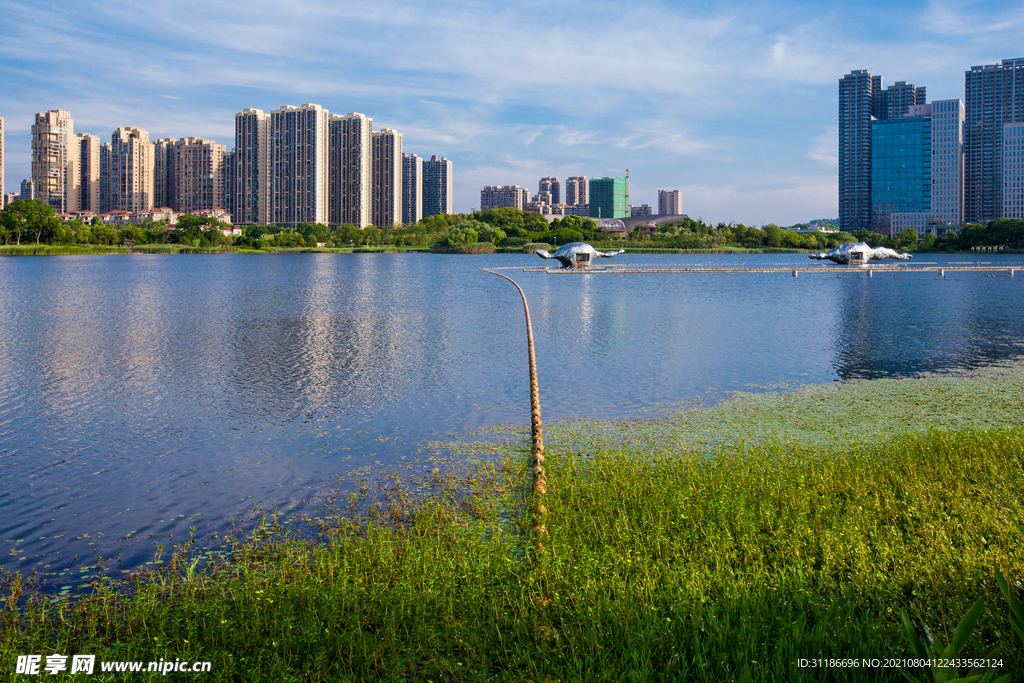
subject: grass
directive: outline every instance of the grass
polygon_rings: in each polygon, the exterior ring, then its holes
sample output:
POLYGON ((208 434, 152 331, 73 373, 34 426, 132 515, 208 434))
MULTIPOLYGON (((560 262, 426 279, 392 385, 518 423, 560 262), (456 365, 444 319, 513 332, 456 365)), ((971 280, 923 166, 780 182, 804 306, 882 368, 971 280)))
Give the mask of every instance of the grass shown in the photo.
POLYGON ((998 647, 1006 670, 1021 672, 1021 649, 1013 644, 993 572, 1000 567, 1018 591, 1024 576, 1024 545, 1014 523, 1024 521, 1024 429, 925 433, 842 450, 767 443, 754 447, 723 446, 713 454, 683 447, 607 449, 580 455, 549 445, 546 550, 539 553, 528 535, 521 453, 516 448, 457 475, 428 477, 433 495, 412 497, 413 483, 392 492, 367 514, 339 510, 316 521, 319 538, 302 540, 284 533, 274 519, 266 520, 225 557, 203 555, 189 543, 171 550, 158 571, 137 574, 126 583, 96 582, 87 598, 53 598, 34 591, 18 576, 4 579, 0 667, 11 671, 16 653, 96 654, 98 660, 210 659, 212 680, 402 681, 897 680, 895 669, 799 669, 797 659, 908 657, 900 629, 899 610, 907 607, 941 635, 983 594, 989 603, 963 655, 981 657, 998 647))
POLYGON ((0 245, 0 255, 9 256, 44 255, 68 255, 91 254, 126 254, 126 249, 121 246, 81 245, 61 245, 26 244, 22 245, 0 245))

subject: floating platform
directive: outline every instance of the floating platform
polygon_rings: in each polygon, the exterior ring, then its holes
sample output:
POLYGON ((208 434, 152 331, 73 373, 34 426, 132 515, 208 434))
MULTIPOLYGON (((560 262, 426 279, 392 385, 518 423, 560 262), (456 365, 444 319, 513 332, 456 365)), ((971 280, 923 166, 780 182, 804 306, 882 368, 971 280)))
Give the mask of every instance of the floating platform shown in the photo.
POLYGON ((690 267, 682 268, 615 266, 597 266, 569 268, 524 268, 522 272, 538 272, 548 274, 652 274, 670 273, 674 274, 745 273, 770 273, 789 274, 795 277, 801 274, 849 276, 858 275, 869 278, 878 275, 911 275, 933 272, 943 278, 947 273, 972 272, 1001 274, 1012 277, 1024 274, 1024 263, 1006 264, 959 264, 943 265, 920 263, 914 265, 894 264, 843 265, 838 264, 797 267, 690 267))

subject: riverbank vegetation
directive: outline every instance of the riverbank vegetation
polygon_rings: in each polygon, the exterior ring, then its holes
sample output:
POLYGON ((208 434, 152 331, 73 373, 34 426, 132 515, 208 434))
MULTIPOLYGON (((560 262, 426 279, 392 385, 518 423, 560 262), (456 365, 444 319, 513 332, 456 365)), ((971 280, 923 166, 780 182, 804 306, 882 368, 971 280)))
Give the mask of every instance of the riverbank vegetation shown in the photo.
POLYGON ((1018 596, 1024 592, 1024 440, 1019 371, 976 379, 947 377, 857 383, 774 394, 742 394, 714 408, 673 413, 665 418, 615 422, 573 421, 548 425, 547 537, 530 536, 523 428, 508 428, 511 439, 448 445, 477 464, 402 482, 396 473, 381 473, 379 498, 367 507, 370 488, 337 497, 312 523, 316 539, 289 534, 272 514, 223 555, 206 555, 191 543, 153 551, 156 570, 116 583, 96 580, 76 599, 39 592, 22 577, 4 577, 0 665, 12 668, 16 653, 96 654, 98 660, 210 660, 211 680, 410 681, 615 681, 626 680, 901 681, 896 669, 864 664, 912 656, 900 613, 928 626, 937 643, 950 640, 961 616, 982 596, 987 602, 960 656, 1002 660, 1001 672, 1024 672, 1024 648, 1015 638, 995 575, 1000 570, 1018 596), (800 660, 858 662, 841 668, 800 667, 800 660), (912 404, 930 411, 916 420, 902 411, 912 404))
MULTIPOLYGON (((984 225, 971 225, 938 237, 929 234, 918 244, 916 231, 907 230, 891 238, 864 229, 852 233, 790 230, 771 224, 758 228, 737 223, 711 225, 699 219, 686 218, 652 227, 639 226, 624 234, 602 231, 592 219, 569 215, 549 223, 539 214, 511 208, 431 216, 409 226, 359 228, 346 224, 334 228, 318 223, 299 223, 294 227, 246 225, 238 236, 225 234, 228 225, 206 218, 183 214, 173 226, 161 221, 115 226, 95 218, 88 224, 79 219, 64 222, 56 217, 53 208, 34 200, 13 202, 0 212, 0 254, 37 253, 107 253, 102 251, 34 252, 9 249, 30 241, 37 246, 89 248, 124 245, 178 245, 165 253, 189 253, 195 250, 299 251, 303 250, 348 251, 371 248, 401 251, 412 249, 451 253, 521 252, 528 244, 544 243, 554 247, 571 242, 587 241, 599 249, 622 249, 640 253, 761 253, 775 251, 825 251, 845 242, 863 241, 872 246, 921 251, 969 251, 978 247, 1024 249, 1024 220, 999 219, 984 225)), ((814 225, 793 226, 805 229, 816 227, 835 229, 831 224, 819 221, 814 225)), ((147 253, 164 253, 150 248, 147 253)))

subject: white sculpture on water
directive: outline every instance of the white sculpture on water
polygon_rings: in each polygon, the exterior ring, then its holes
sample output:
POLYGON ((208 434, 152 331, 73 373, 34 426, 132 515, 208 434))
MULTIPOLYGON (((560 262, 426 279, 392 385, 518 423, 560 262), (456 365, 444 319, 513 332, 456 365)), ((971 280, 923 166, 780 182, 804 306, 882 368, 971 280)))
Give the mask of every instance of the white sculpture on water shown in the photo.
POLYGON ((592 263, 595 257, 610 258, 618 254, 625 253, 622 249, 611 252, 599 252, 591 245, 587 243, 576 242, 563 245, 553 254, 543 249, 538 249, 535 253, 545 259, 555 259, 561 262, 564 269, 579 265, 592 263))
POLYGON ((820 260, 827 259, 840 264, 863 264, 870 260, 894 259, 905 260, 913 258, 911 253, 899 253, 891 249, 883 247, 873 248, 863 242, 857 243, 845 243, 840 245, 828 252, 809 254, 809 258, 820 260))

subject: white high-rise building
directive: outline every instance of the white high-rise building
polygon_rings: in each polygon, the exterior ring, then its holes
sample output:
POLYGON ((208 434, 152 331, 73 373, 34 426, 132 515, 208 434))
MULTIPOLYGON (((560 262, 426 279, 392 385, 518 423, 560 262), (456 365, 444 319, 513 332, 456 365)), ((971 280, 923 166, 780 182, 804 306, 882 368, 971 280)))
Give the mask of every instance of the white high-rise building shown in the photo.
POLYGON ((330 121, 331 212, 330 223, 333 227, 343 224, 350 224, 360 228, 366 227, 372 221, 372 120, 361 113, 350 112, 344 116, 334 115, 330 121))
POLYGON ((80 196, 78 203, 78 209, 99 213, 101 204, 100 163, 100 148, 101 142, 99 137, 91 134, 80 133, 76 135, 79 152, 79 162, 78 167, 80 196))
POLYGON ((391 128, 372 133, 372 199, 373 205, 372 222, 375 226, 383 228, 402 223, 402 187, 403 175, 402 152, 402 135, 391 128))
POLYGON ((658 215, 678 215, 682 214, 681 205, 681 192, 678 190, 664 190, 658 189, 658 215))
POLYGON ((108 165, 107 179, 109 211, 141 212, 154 207, 154 145, 149 140, 148 132, 134 127, 119 127, 112 135, 110 147, 106 155, 101 145, 101 157, 108 165))
POLYGON ((424 200, 424 217, 434 215, 449 214, 453 213, 453 169, 452 162, 443 157, 439 158, 434 154, 430 160, 424 162, 424 177, 423 184, 424 200))
POLYGON ((1002 178, 1003 186, 1002 197, 1003 201, 1002 218, 1024 219, 1024 122, 1003 124, 1002 137, 1003 146, 1002 153, 1002 178))
POLYGON ((407 155, 403 152, 402 156, 403 168, 403 183, 402 187, 403 201, 402 222, 406 225, 413 225, 423 218, 423 193, 422 189, 423 177, 423 159, 416 155, 407 155))
POLYGON ((268 224, 270 220, 270 142, 269 137, 270 117, 259 109, 247 108, 235 115, 234 204, 233 219, 236 224, 268 224))
POLYGON ((37 113, 32 128, 32 179, 34 184, 35 198, 59 212, 77 211, 79 197, 77 168, 79 155, 70 112, 65 110, 52 110, 47 112, 37 113))
POLYGON ((329 215, 328 172, 328 126, 329 112, 318 105, 306 103, 299 106, 283 106, 270 113, 270 171, 271 223, 281 226, 294 228, 300 222, 328 224, 329 215))
POLYGON ((931 215, 947 224, 958 225, 963 222, 964 166, 964 155, 963 132, 965 116, 965 108, 960 99, 933 102, 931 122, 931 215))

